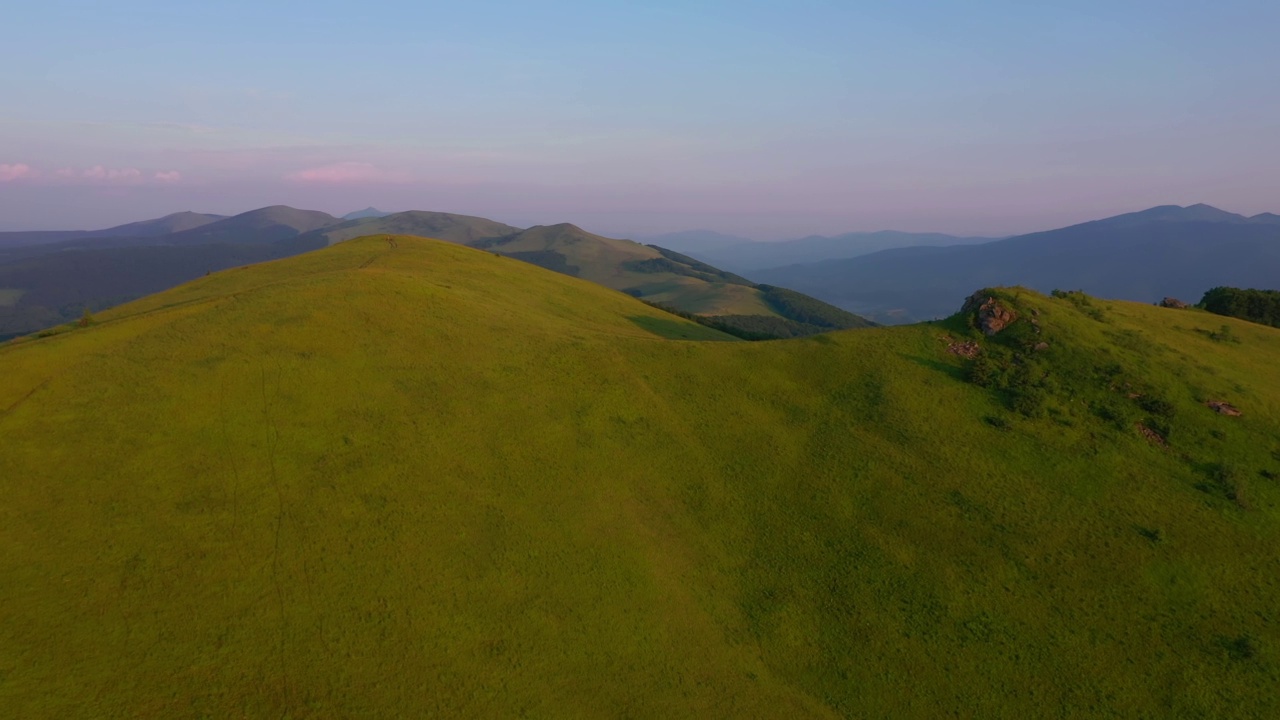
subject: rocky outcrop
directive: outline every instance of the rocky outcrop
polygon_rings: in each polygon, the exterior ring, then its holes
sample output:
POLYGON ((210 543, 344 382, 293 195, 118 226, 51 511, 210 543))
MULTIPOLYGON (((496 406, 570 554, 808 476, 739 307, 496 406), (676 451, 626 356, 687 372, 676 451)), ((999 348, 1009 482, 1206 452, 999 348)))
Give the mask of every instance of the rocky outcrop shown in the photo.
POLYGON ((975 314, 975 322, 985 335, 994 336, 1017 320, 1017 313, 1001 304, 997 299, 982 292, 978 292, 968 298, 962 308, 962 313, 975 314))
POLYGON ((1191 306, 1189 304, 1173 297, 1165 297, 1159 304, 1160 307, 1175 309, 1187 309, 1191 306))
POLYGON ((1234 417, 1238 417, 1243 414, 1239 409, 1229 403, 1222 401, 1211 400, 1205 404, 1219 414, 1234 417))

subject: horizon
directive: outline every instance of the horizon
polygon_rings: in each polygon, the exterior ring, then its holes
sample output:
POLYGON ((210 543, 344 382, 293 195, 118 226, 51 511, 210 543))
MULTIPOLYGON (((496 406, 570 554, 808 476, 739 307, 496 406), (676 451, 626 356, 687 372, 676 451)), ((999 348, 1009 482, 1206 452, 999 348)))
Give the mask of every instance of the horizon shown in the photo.
MULTIPOLYGON (((570 220, 566 220, 522 225, 499 218, 476 216, 524 228, 564 224, 572 224, 594 234, 612 238, 641 240, 658 239, 665 235, 676 235, 686 233, 715 233, 750 241, 766 243, 795 241, 815 237, 836 237, 844 235, 873 234, 882 232, 925 233, 948 234, 957 237, 965 237, 957 233, 923 230, 914 231, 897 228, 882 228, 871 230, 853 230, 825 234, 812 234, 804 236, 754 237, 740 236, 709 228, 693 228, 642 235, 613 234, 570 220)), ((373 210, 390 215, 408 212, 427 212, 464 215, 473 215, 469 213, 457 213, 447 210, 431 210, 420 208, 413 208, 402 210, 389 210, 371 205, 339 212, 315 208, 294 206, 282 203, 273 203, 235 212, 214 212, 197 209, 186 209, 173 211, 150 217, 135 218, 124 222, 101 226, 78 228, 63 227, 38 229, 10 230, 0 227, 0 232, 81 231, 97 231, 134 223, 160 219, 185 213, 215 215, 230 218, 256 211, 276 207, 290 208, 295 210, 323 212, 340 220, 346 215, 367 210, 373 210)), ((1114 213, 1101 217, 1091 217, 1058 226, 1038 228, 1019 233, 1000 236, 969 235, 995 240, 1060 229, 1074 225, 1164 207, 1178 207, 1184 209, 1201 206, 1246 217, 1274 214, 1266 210, 1256 213, 1242 213, 1205 203, 1193 203, 1181 205, 1169 203, 1114 213)))
POLYGON ((1057 9, 933 2, 911 8, 852 8, 775 2, 603 8, 565 0, 530 8, 509 0, 445 9, 384 0, 355 15, 327 6, 234 2, 213 7, 172 7, 154 0, 130 0, 107 9, 79 0, 62 0, 14 9, 0 69, 0 230, 93 229, 168 214, 178 207, 229 215, 272 202, 342 214, 358 207, 432 207, 526 226, 567 221, 614 236, 648 236, 701 228, 756 239, 896 230, 986 237, 1020 234, 1159 205, 1205 203, 1252 215, 1274 209, 1280 178, 1280 98, 1260 92, 1280 55, 1267 33, 1280 8, 1251 0, 1235 0, 1209 8, 1186 2, 1117 6, 1094 1, 1057 9))

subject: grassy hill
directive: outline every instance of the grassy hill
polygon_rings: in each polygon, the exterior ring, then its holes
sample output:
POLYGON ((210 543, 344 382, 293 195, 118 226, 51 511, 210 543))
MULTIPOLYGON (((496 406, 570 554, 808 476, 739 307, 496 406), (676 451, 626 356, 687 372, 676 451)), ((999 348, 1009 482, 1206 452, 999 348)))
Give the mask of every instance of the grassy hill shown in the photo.
POLYGON ((1017 291, 991 293, 1017 320, 992 338, 972 328, 973 318, 768 343, 740 343, 594 284, 453 244, 371 236, 273 263, 225 271, 99 315, 94 325, 0 345, 0 588, 0 705, 19 717, 327 716, 634 717, 1273 717, 1280 713, 1280 510, 1280 331, 1205 313, 1017 291), (1229 401, 1242 415, 1217 414, 1208 401, 1229 401), (1159 443, 1140 431, 1161 421, 1159 443))

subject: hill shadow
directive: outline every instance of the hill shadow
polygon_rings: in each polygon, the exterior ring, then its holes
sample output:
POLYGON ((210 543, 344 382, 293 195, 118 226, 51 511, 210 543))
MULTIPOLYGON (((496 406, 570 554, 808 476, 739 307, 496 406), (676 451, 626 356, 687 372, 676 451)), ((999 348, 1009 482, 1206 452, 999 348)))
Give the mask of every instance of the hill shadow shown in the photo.
POLYGON ((899 353, 901 358, 921 366, 950 376, 955 379, 962 381, 966 381, 966 374, 964 368, 933 359, 904 353, 899 353))
POLYGON ((698 341, 732 341, 736 339, 712 329, 674 319, 661 318, 648 316, 628 316, 628 320, 637 326, 664 339, 698 341))

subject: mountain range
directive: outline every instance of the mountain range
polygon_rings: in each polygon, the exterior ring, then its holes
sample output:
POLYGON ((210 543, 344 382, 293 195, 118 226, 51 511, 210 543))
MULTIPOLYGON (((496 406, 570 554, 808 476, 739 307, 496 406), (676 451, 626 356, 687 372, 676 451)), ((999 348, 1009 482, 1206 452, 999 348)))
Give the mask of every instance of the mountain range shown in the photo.
POLYGON ((974 245, 897 248, 849 259, 787 266, 749 273, 753 279, 784 285, 882 322, 910 322, 946 316, 955 310, 955 298, 975 287, 1018 284, 1045 292, 1055 289, 1079 289, 1097 296, 1154 303, 1169 295, 1195 303, 1208 290, 1219 285, 1264 288, 1280 288, 1280 216, 1268 213, 1247 217, 1201 204, 1187 207, 1162 206, 1091 222, 974 245))
POLYGON ((231 217, 207 216, 184 213, 157 220, 88 233, 42 234, 32 244, 32 234, 0 234, 0 339, 20 335, 79 317, 87 309, 94 311, 174 286, 212 271, 295 255, 370 234, 391 233, 430 237, 485 249, 579 277, 697 316, 708 316, 719 328, 751 336, 788 337, 871 325, 867 321, 848 312, 782 288, 758 284, 666 249, 591 234, 571 224, 522 229, 483 218, 445 213, 414 211, 344 220, 320 212, 273 205, 231 217))
POLYGON ((891 231, 858 232, 832 236, 814 235, 798 239, 778 241, 754 241, 707 231, 694 231, 650 237, 644 241, 686 253, 704 261, 732 271, 746 274, 783 265, 820 262, 836 259, 847 259, 887 249, 927 245, 934 246, 967 245, 989 242, 994 238, 980 237, 963 237, 937 233, 911 233, 891 231))

